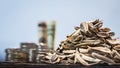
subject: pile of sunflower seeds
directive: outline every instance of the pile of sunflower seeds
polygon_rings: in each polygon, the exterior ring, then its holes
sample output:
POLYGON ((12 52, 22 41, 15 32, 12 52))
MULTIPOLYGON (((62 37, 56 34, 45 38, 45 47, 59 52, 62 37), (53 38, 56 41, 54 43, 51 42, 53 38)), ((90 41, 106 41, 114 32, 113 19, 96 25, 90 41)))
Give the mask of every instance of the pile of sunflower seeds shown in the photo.
POLYGON ((120 47, 119 40, 118 38, 114 38, 112 37, 116 34, 113 32, 111 32, 111 29, 106 27, 105 28, 101 27, 103 26, 103 21, 96 19, 98 20, 83 22, 79 25, 81 26, 75 27, 75 29, 76 31, 71 34, 72 35, 67 36, 66 40, 62 41, 60 44, 60 45, 56 51, 52 51, 45 54, 43 58, 41 58, 41 62, 43 62, 53 64, 81 64, 87 66, 98 64, 102 64, 107 63, 109 65, 119 64, 120 62, 120 47))

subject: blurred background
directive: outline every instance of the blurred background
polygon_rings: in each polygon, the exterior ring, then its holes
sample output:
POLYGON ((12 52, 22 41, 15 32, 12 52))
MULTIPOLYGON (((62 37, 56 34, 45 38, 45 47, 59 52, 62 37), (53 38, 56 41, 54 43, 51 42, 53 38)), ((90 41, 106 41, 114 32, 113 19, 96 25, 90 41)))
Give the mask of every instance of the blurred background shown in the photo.
POLYGON ((22 42, 33 42, 38 43, 38 28, 37 26, 39 22, 43 21, 50 22, 54 20, 57 22, 56 31, 56 47, 58 47, 60 42, 60 41, 65 40, 66 36, 67 35, 72 34, 70 33, 74 32, 74 26, 79 26, 81 22, 97 19, 104 20, 104 27, 109 27, 113 30, 112 31, 116 33, 116 37, 120 37, 120 28, 119 30, 120 24, 120 0, 0 0, 0 61, 4 61, 5 59, 5 51, 3 51, 7 48, 15 48, 19 47, 21 41, 22 42))

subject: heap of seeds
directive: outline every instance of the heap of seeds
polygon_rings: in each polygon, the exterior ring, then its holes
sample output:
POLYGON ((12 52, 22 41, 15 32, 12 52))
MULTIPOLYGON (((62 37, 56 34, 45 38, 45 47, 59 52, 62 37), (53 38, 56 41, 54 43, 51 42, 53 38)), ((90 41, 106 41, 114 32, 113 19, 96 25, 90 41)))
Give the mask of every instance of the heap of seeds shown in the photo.
POLYGON ((81 26, 75 27, 75 29, 76 31, 71 34, 72 35, 67 36, 66 40, 62 41, 60 44, 60 45, 56 51, 52 51, 48 53, 45 54, 43 58, 41 58, 41 62, 49 63, 54 64, 58 63, 63 64, 75 64, 77 63, 88 66, 98 64, 102 64, 106 63, 110 65, 117 64, 119 64, 120 62, 120 47, 119 40, 118 38, 114 38, 112 37, 116 34, 113 32, 111 32, 111 29, 106 27, 105 28, 101 27, 103 26, 103 21, 101 21, 97 19, 97 20, 85 22, 83 22, 79 25, 81 26))

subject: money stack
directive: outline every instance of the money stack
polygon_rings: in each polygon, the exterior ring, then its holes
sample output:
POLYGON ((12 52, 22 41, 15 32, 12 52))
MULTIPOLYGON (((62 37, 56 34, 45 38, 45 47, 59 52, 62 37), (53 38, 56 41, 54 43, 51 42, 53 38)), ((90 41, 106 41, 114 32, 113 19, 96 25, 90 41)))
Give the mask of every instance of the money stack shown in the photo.
POLYGON ((41 51, 49 51, 48 43, 47 36, 48 38, 47 29, 47 24, 44 22, 42 22, 38 24, 39 30, 39 45, 41 49, 41 51))
POLYGON ((22 42, 20 48, 21 50, 27 52, 29 55, 28 54, 29 58, 29 62, 35 62, 37 54, 38 46, 38 45, 34 43, 22 42))
POLYGON ((8 48, 5 50, 6 54, 6 61, 13 61, 13 49, 8 48))
POLYGON ((39 62, 40 62, 40 59, 43 58, 44 54, 50 51, 50 50, 47 44, 48 44, 47 41, 48 43, 47 38, 48 37, 47 30, 47 26, 46 22, 41 22, 38 24, 39 30, 39 47, 37 56, 36 61, 39 62))
POLYGON ((17 48, 13 49, 15 48, 9 48, 7 49, 6 50, 6 61, 11 62, 28 62, 28 53, 25 53, 27 52, 20 50, 22 49, 17 48))
POLYGON ((55 50, 55 37, 56 27, 56 23, 57 22, 53 21, 47 24, 48 28, 48 32, 47 30, 48 34, 48 45, 51 50, 55 50))

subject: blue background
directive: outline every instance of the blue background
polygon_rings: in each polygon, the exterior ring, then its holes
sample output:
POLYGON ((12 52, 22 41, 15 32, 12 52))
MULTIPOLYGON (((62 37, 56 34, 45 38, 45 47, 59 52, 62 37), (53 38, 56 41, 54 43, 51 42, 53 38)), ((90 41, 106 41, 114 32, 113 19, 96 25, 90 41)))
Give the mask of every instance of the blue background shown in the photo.
POLYGON ((5 57, 4 49, 9 48, 14 48, 19 47, 21 41, 22 42, 33 42, 38 43, 38 35, 37 31, 38 27, 37 26, 38 22, 43 21, 47 21, 49 22, 53 20, 57 21, 57 25, 56 40, 56 46, 58 46, 59 42, 66 39, 66 35, 73 33, 71 32, 74 32, 74 26, 79 26, 80 23, 86 21, 97 19, 101 19, 104 20, 104 26, 112 28, 112 32, 113 30, 116 34, 116 37, 120 37, 120 28, 119 30, 120 24, 120 0, 0 0, 0 61, 4 61, 5 57))

